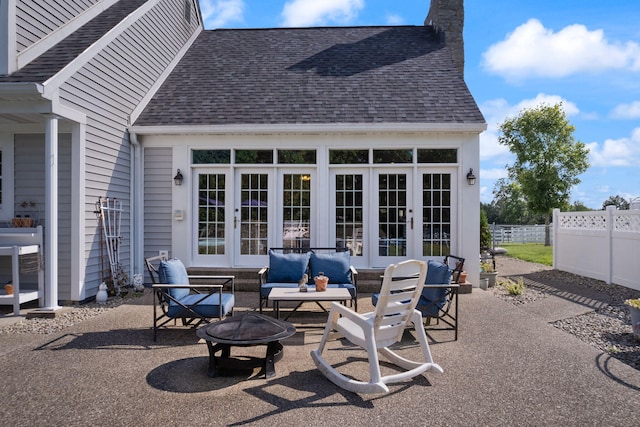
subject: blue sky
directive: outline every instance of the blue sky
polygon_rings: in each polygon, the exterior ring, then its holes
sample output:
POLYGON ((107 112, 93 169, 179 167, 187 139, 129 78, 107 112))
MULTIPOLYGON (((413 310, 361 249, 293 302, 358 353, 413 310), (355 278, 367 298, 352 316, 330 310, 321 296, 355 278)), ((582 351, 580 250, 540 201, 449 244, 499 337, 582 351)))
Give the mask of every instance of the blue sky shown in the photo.
MULTIPOLYGON (((562 102, 569 120, 576 127, 575 138, 589 146, 591 168, 579 178, 583 181, 572 190, 572 201, 580 201, 590 208, 599 209, 608 197, 618 194, 628 200, 640 196, 640 24, 640 2, 636 0, 616 0, 607 2, 592 0, 493 0, 489 1, 467 0, 465 4, 465 79, 487 121, 488 129, 481 136, 481 169, 479 173, 482 202, 491 202, 495 180, 506 176, 505 166, 514 162, 506 147, 497 144, 497 129, 506 117, 515 116, 523 109, 545 102, 550 104, 562 102)), ((428 0, 199 0, 206 28, 253 28, 302 26, 422 25, 429 8, 428 0)))

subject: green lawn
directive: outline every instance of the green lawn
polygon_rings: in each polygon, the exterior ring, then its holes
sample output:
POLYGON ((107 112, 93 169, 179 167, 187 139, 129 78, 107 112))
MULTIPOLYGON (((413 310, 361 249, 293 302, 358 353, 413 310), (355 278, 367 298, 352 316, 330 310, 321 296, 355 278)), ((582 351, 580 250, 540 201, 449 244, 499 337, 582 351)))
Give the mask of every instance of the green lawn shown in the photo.
POLYGON ((545 265, 552 266, 553 249, 552 246, 545 246, 542 244, 527 243, 529 244, 508 244, 500 244, 499 246, 507 250, 507 256, 520 259, 525 261, 538 263, 545 265))

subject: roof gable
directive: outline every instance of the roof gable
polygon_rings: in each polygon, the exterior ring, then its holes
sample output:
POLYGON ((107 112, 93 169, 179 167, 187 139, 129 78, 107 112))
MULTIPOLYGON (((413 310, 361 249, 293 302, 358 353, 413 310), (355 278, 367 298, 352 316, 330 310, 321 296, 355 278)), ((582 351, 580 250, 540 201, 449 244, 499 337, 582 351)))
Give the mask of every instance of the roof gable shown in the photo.
POLYGON ((148 0, 120 0, 73 33, 21 69, 7 76, 0 77, 0 82, 43 83, 61 70, 102 37, 129 15, 144 4, 148 0))
POLYGON ((136 121, 136 126, 181 125, 281 124, 357 123, 485 123, 483 118, 465 83, 452 62, 450 53, 431 27, 338 27, 293 29, 217 30, 203 31, 136 121))

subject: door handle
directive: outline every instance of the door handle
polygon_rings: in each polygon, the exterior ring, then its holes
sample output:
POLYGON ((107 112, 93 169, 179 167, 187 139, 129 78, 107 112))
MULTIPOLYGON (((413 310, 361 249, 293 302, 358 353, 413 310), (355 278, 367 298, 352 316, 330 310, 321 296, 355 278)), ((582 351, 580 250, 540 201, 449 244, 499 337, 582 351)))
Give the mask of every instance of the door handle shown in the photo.
POLYGON ((413 229, 414 219, 415 218, 411 217, 410 222, 410 227, 412 231, 413 229))
POLYGON ((237 227, 237 216, 234 216, 234 229, 238 228, 237 227))

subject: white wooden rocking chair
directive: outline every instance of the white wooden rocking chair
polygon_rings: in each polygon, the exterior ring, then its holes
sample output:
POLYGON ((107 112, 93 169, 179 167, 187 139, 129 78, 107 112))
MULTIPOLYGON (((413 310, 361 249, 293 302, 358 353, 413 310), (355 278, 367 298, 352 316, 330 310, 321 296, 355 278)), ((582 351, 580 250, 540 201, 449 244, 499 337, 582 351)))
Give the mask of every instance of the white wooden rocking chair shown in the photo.
POLYGON ((425 281, 427 265, 424 261, 408 260, 395 265, 389 265, 385 270, 382 286, 375 312, 360 314, 340 304, 332 303, 330 314, 318 349, 310 352, 314 362, 323 375, 340 387, 353 392, 365 394, 390 392, 386 384, 399 382, 411 378, 429 370, 443 373, 443 369, 433 361, 424 329, 422 325, 422 315, 415 308, 420 297, 422 288, 425 281), (368 356, 370 380, 366 382, 347 377, 338 371, 323 358, 323 354, 327 340, 342 337, 363 348, 368 356), (401 340, 404 331, 412 322, 415 332, 425 361, 419 362, 406 359, 387 347, 401 340), (398 373, 382 376, 379 363, 378 352, 391 362, 405 370, 398 373))

